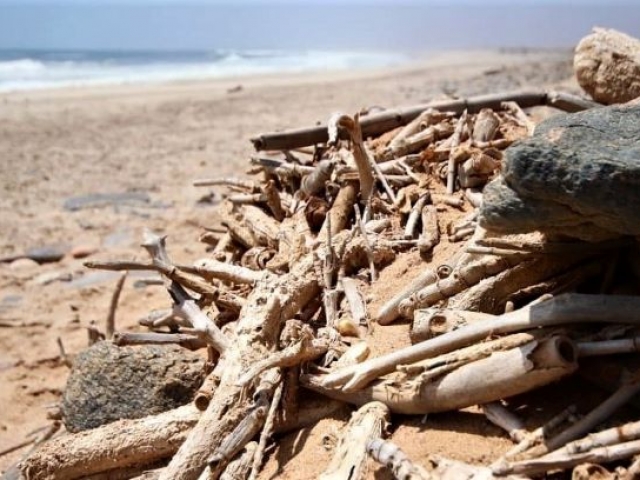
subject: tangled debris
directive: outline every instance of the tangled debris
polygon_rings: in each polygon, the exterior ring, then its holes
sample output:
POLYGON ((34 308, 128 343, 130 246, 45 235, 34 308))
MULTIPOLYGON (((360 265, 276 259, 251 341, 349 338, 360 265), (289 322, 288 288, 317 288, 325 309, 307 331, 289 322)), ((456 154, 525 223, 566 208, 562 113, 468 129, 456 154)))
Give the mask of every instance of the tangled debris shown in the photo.
MULTIPOLYGON (((582 357, 637 351, 636 327, 640 321, 640 297, 612 295, 617 282, 615 261, 636 245, 625 236, 593 242, 536 233, 500 235, 478 225, 485 184, 498 176, 508 146, 533 135, 534 120, 523 110, 543 104, 573 113, 598 105, 580 98, 549 92, 526 92, 443 102, 365 115, 334 114, 325 126, 262 135, 252 140, 258 152, 251 160, 250 178, 217 178, 196 181, 199 186, 223 186, 229 191, 220 213, 221 223, 201 236, 210 253, 190 265, 176 265, 168 255, 164 238, 147 231, 142 244, 150 261, 87 262, 88 267, 112 270, 154 270, 163 275, 173 304, 169 310, 152 314, 140 322, 149 333, 114 332, 112 342, 118 345, 175 343, 190 349, 206 349, 208 374, 191 404, 139 419, 125 419, 48 441, 20 464, 24 479, 127 478, 179 479, 256 478, 275 434, 300 429, 349 404, 360 406, 345 429, 322 479, 366 478, 369 455, 402 479, 477 478, 517 478, 580 465, 626 459, 640 453, 640 428, 634 423, 586 436, 640 390, 640 379, 635 371, 606 401, 582 418, 564 404, 551 422, 530 433, 501 400, 538 388, 577 372, 582 357), (503 428, 516 446, 490 465, 474 466, 443 458, 431 458, 431 465, 417 465, 384 437, 391 413, 413 415, 458 409, 481 404, 488 419, 503 428), (402 319, 412 320, 411 345, 389 350, 374 343, 373 330, 402 319), (414 273, 399 291, 390 290, 384 270, 402 259, 414 273), (322 394, 313 401, 299 401, 309 390, 322 394)), ((626 472, 631 475, 640 468, 635 463, 626 472)))

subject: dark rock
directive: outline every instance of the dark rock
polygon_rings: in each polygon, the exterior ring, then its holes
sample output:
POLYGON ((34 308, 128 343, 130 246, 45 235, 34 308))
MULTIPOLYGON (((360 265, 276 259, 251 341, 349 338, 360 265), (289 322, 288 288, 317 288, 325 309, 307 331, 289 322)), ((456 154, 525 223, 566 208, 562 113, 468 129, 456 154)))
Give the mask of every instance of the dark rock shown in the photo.
POLYGON ((63 205, 64 209, 70 211, 76 211, 84 209, 97 208, 102 208, 112 206, 124 206, 122 205, 135 206, 148 205, 152 202, 150 196, 144 192, 121 192, 119 193, 94 193, 86 195, 68 198, 63 205))
POLYGON ((139 418, 172 409, 190 402, 204 379, 204 361, 200 356, 176 346, 155 346, 117 347, 110 342, 102 341, 80 353, 74 362, 63 396, 62 409, 65 426, 71 433, 100 426, 121 419, 139 418))
POLYGON ((640 236, 640 138, 637 133, 640 129, 640 103, 594 109, 574 114, 559 115, 542 122, 536 129, 534 136, 507 148, 501 175, 485 187, 479 223, 489 230, 504 233, 519 233, 537 230, 561 234, 587 240, 599 240, 624 235, 640 236))
POLYGON ((41 264, 44 263, 48 263, 60 261, 71 248, 67 245, 50 245, 29 249, 24 256, 41 264))

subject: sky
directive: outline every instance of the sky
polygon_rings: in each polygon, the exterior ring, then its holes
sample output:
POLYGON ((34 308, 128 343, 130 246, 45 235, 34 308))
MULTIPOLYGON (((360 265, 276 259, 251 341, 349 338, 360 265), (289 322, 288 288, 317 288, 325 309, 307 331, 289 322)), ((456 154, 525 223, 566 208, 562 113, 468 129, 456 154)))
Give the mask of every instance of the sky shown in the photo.
POLYGON ((232 49, 279 49, 425 51, 452 49, 511 47, 571 47, 595 25, 612 27, 640 37, 640 0, 615 1, 599 0, 493 0, 352 0, 346 1, 298 0, 237 0, 233 2, 218 0, 181 1, 173 0, 86 0, 0 0, 0 49, 46 49, 195 50, 219 48, 232 49))

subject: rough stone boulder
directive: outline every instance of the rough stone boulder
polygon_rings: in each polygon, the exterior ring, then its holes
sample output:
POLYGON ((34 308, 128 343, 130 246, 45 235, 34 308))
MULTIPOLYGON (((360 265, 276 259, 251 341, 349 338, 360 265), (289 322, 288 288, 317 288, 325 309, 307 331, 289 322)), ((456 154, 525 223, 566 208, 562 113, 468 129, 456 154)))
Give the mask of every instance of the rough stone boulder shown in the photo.
POLYGON ((581 40, 576 48, 574 59, 574 69, 578 82, 585 91, 591 95, 594 100, 604 104, 625 103, 640 96, 640 40, 612 29, 595 28, 593 32, 581 40))
POLYGON ((640 101, 625 105, 597 108, 574 114, 566 114, 553 117, 540 124, 532 137, 507 148, 501 175, 485 187, 483 204, 480 214, 480 224, 490 230, 502 233, 519 233, 537 230, 590 240, 599 240, 625 235, 640 236, 640 133, 640 101))
POLYGON ((80 354, 75 361, 64 392, 62 408, 64 421, 67 431, 76 432, 92 428, 121 419, 139 418, 172 409, 190 402, 204 379, 204 361, 200 356, 176 346, 154 346, 118 347, 105 340, 94 345, 80 354))

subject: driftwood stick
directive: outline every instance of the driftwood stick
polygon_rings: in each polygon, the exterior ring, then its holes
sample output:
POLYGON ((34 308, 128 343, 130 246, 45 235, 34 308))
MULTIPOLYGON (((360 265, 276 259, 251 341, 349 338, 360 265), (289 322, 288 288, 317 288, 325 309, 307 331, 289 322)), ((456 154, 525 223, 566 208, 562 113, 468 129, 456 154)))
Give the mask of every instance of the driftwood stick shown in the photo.
POLYGON ((398 310, 405 318, 412 318, 414 310, 431 306, 437 302, 453 296, 477 284, 484 279, 497 274, 509 268, 510 264, 504 258, 498 257, 486 257, 467 265, 465 265, 456 270, 452 275, 444 279, 437 281, 412 295, 399 303, 398 310))
POLYGON ((335 166, 335 162, 331 160, 321 160, 316 166, 313 172, 305 176, 302 180, 301 185, 301 189, 306 195, 311 196, 320 193, 325 187, 326 182, 330 180, 333 170, 335 166))
POLYGON ((169 288, 169 292, 174 301, 174 315, 184 319, 190 323, 194 330, 200 334, 207 343, 222 355, 229 346, 229 342, 222 332, 212 320, 199 308, 195 302, 179 284, 173 282, 169 288))
POLYGON ((238 188, 251 191, 249 192, 258 193, 260 188, 251 180, 240 178, 226 177, 224 178, 201 179, 193 181, 193 186, 199 187, 218 186, 225 186, 238 188))
POLYGON ((502 102, 501 107, 506 110, 516 117, 519 123, 527 129, 527 135, 532 136, 535 128, 535 123, 531 120, 517 103, 512 101, 508 101, 506 102, 502 102))
POLYGON ((422 226, 422 231, 418 240, 418 248, 421 255, 425 256, 439 243, 440 239, 437 210, 435 206, 431 205, 426 205, 422 210, 421 214, 422 226))
POLYGON ((461 141, 463 130, 467 122, 467 111, 465 110, 459 118, 456 124, 455 129, 451 138, 451 150, 448 161, 447 170, 447 194, 451 195, 455 191, 456 169, 457 171, 456 158, 454 153, 461 141))
POLYGON ((422 341, 457 329, 463 326, 479 321, 494 318, 494 315, 479 312, 462 310, 448 309, 442 309, 435 307, 424 309, 415 310, 410 335, 412 343, 417 343, 422 341))
POLYGON ((404 232, 404 238, 409 239, 414 238, 415 229, 420 218, 422 211, 426 204, 431 198, 428 192, 419 197, 418 199, 412 207, 411 211, 407 220, 404 232))
POLYGON ((121 420, 90 430, 71 435, 62 436, 48 442, 21 463, 21 472, 27 480, 46 478, 50 480, 71 480, 85 477, 94 474, 136 465, 153 463, 157 460, 171 456, 184 440, 189 429, 195 425, 200 415, 191 404, 164 413, 135 420, 121 420), (125 430, 127 435, 121 435, 125 430))
POLYGON ((415 134, 403 141, 388 147, 378 156, 377 161, 387 161, 391 159, 395 159, 412 154, 421 150, 433 143, 452 134, 454 130, 453 126, 448 122, 431 126, 422 131, 415 134))
POLYGON ((543 425, 530 432, 516 445, 511 449, 505 453, 503 457, 493 464, 495 465, 500 464, 506 460, 514 458, 549 436, 551 432, 555 430, 561 425, 576 415, 577 409, 575 405, 571 405, 564 409, 550 419, 543 425))
POLYGON ((530 306, 502 315, 490 320, 478 322, 443 335, 364 362, 358 365, 344 368, 323 378, 322 385, 328 387, 344 386, 344 391, 355 391, 364 386, 377 377, 391 372, 400 364, 408 364, 454 350, 491 335, 509 333, 541 327, 584 322, 592 322, 640 324, 640 298, 631 296, 570 294, 563 294, 542 303, 530 306))
POLYGON ((255 452, 250 473, 247 480, 254 480, 256 479, 263 461, 267 443, 274 431, 274 423, 279 405, 282 397, 283 389, 283 382, 280 382, 274 393, 271 403, 260 437, 258 447, 255 452))
POLYGON ((357 325, 366 325, 368 318, 365 303, 359 290, 356 280, 348 277, 343 277, 340 282, 350 309, 352 321, 357 325))
POLYGON ((468 188, 464 190, 464 195, 468 202, 475 208, 479 208, 482 206, 483 198, 483 194, 480 190, 473 188, 468 188))
POLYGON ((346 115, 341 115, 334 117, 331 121, 336 123, 336 125, 346 131, 352 143, 352 149, 358 172, 360 183, 361 200, 366 205, 370 197, 374 190, 374 179, 372 171, 372 164, 363 141, 363 137, 358 113, 352 118, 346 115))
POLYGON ((626 353, 640 352, 640 337, 636 336, 635 337, 622 339, 588 342, 578 342, 577 344, 579 357, 599 356, 626 353))
POLYGON ((375 265, 375 257, 373 249, 369 240, 368 234, 365 227, 364 223, 362 219, 358 205, 355 205, 354 207, 356 222, 361 234, 369 264, 369 266, 371 277, 371 282, 374 282, 376 280, 377 276, 375 265))
POLYGON ((282 350, 276 352, 252 365, 248 371, 241 376, 237 383, 238 386, 246 386, 250 383, 263 372, 271 368, 280 367, 292 367, 315 359, 323 355, 327 352, 329 347, 328 342, 324 339, 309 339, 303 338, 301 341, 282 350))
POLYGON ((640 391, 640 378, 637 373, 632 380, 623 385, 615 392, 603 402, 595 408, 579 421, 556 436, 548 440, 543 444, 533 448, 526 453, 526 458, 534 458, 556 450, 588 433, 594 428, 612 415, 621 407, 640 391))
POLYGON ((375 438, 368 441, 366 447, 367 452, 374 460, 390 469, 394 477, 398 480, 428 480, 432 478, 422 467, 413 463, 401 449, 393 443, 379 438, 375 438))
POLYGON ((408 138, 414 135, 432 125, 439 123, 447 118, 450 118, 452 115, 448 113, 429 108, 424 111, 400 130, 393 138, 389 145, 391 148, 399 146, 408 138))
MULTIPOLYGON (((372 137, 406 124, 428 109, 450 112, 459 115, 466 109, 471 114, 479 112, 482 108, 500 109, 501 102, 508 101, 516 101, 522 109, 542 105, 548 105, 570 112, 580 111, 601 105, 594 102, 570 95, 553 92, 535 91, 520 91, 485 95, 461 99, 440 101, 394 110, 386 110, 380 113, 367 115, 362 120, 362 131, 363 137, 372 137)), ((322 125, 313 127, 274 133, 262 134, 251 139, 256 150, 288 150, 327 142, 329 138, 328 129, 322 125)))
POLYGON ((390 417, 389 409, 383 404, 379 402, 372 402, 365 405, 355 412, 346 427, 330 463, 324 472, 319 476, 320 480, 362 480, 366 478, 367 470, 366 466, 368 458, 366 448, 369 441, 381 437, 383 432, 387 427, 390 417))
POLYGON ((257 442, 253 441, 246 444, 243 453, 229 463, 225 470, 220 477, 220 480, 243 480, 249 477, 250 471, 251 471, 255 455, 258 448, 257 442))
POLYGON ((631 441, 603 447, 595 448, 589 451, 580 453, 555 455, 555 452, 540 458, 520 461, 493 468, 494 473, 501 476, 506 474, 535 475, 553 470, 564 470, 586 462, 593 463, 605 463, 617 461, 631 457, 640 453, 640 440, 631 441))
POLYGON ((206 278, 211 279, 215 278, 223 281, 241 284, 247 284, 251 285, 260 280, 262 276, 263 272, 256 271, 245 267, 225 263, 212 259, 204 258, 206 259, 200 259, 194 262, 193 271, 206 278))
POLYGON ((109 311, 107 316, 105 333, 106 331, 106 339, 108 340, 112 339, 115 331, 115 316, 119 300, 128 272, 126 271, 121 274, 118 280, 110 301, 109 311))
MULTIPOLYGON (((556 336, 540 341, 536 340, 514 349, 494 353, 488 357, 464 365, 438 378, 419 377, 410 381, 398 374, 387 379, 378 381, 365 388, 355 391, 348 386, 343 389, 326 387, 321 376, 304 375, 301 380, 306 387, 330 397, 358 405, 373 401, 384 402, 393 413, 410 414, 422 414, 460 409, 474 405, 487 403, 526 392, 555 381, 575 371, 578 367, 575 355, 575 348, 569 338, 556 336)), ((360 368, 369 362, 364 362, 356 366, 360 368)))
POLYGON ((190 350, 198 350, 207 347, 207 342, 203 341, 201 337, 192 334, 168 333, 146 332, 142 333, 132 332, 116 332, 113 336, 113 343, 118 346, 135 345, 142 345, 153 344, 157 345, 176 344, 181 346, 190 350))
MULTIPOLYGON (((307 254, 300 259, 287 275, 275 276, 267 273, 255 286, 240 314, 236 329, 238 333, 234 346, 227 351, 222 359, 224 363, 220 385, 216 390, 207 409, 178 452, 161 475, 161 480, 196 480, 204 469, 206 460, 220 446, 223 439, 236 429, 241 419, 249 413, 249 406, 240 399, 252 394, 252 386, 243 389, 237 385, 238 380, 247 367, 273 351, 277 345, 280 326, 320 293, 320 285, 314 273, 312 254, 307 254)), ((258 378, 264 378, 267 372, 258 378)))
POLYGON ((521 419, 519 418, 500 403, 498 402, 490 402, 490 403, 482 405, 483 412, 490 422, 504 430, 514 442, 519 442, 526 438, 527 432, 521 419))

